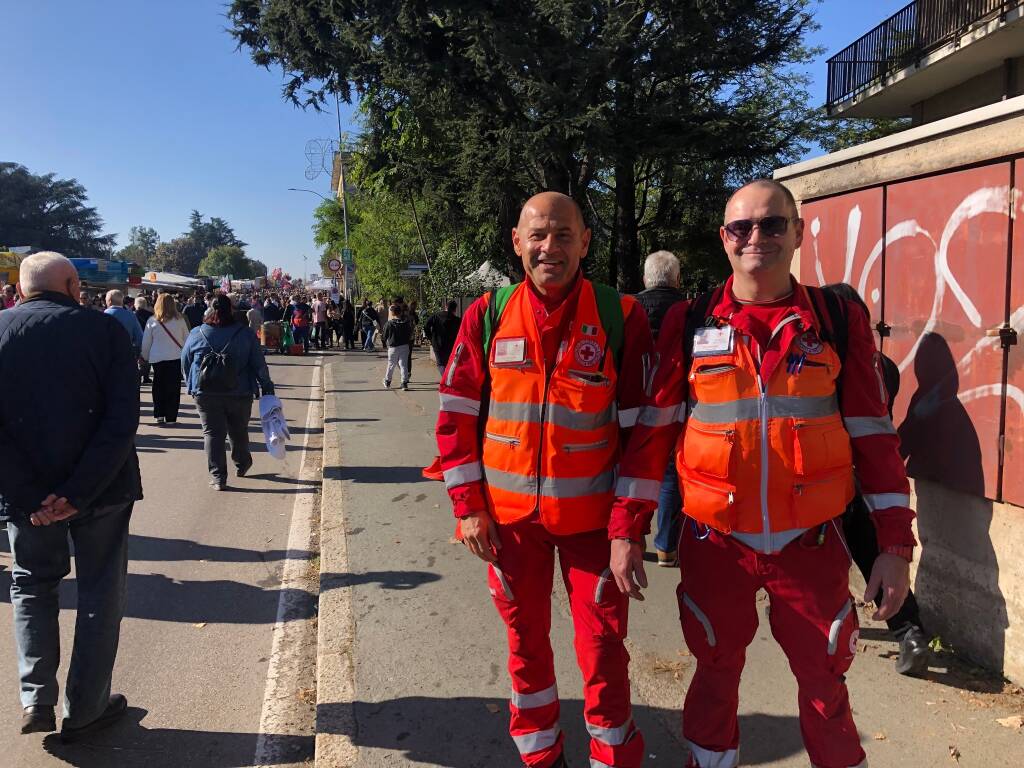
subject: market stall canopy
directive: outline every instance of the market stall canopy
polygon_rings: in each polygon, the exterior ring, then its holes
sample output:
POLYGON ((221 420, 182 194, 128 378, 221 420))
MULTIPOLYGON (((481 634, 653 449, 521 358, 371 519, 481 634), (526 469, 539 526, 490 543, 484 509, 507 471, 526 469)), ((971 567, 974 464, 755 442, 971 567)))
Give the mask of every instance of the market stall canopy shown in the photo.
POLYGON ((144 274, 142 280, 142 285, 148 288, 157 288, 171 290, 176 290, 205 289, 206 285, 202 280, 195 278, 179 275, 174 273, 150 271, 144 274))
POLYGON ((467 276, 468 280, 478 279, 483 285, 487 289, 504 287, 510 285, 511 281, 507 276, 492 265, 490 261, 484 261, 476 271, 467 276))

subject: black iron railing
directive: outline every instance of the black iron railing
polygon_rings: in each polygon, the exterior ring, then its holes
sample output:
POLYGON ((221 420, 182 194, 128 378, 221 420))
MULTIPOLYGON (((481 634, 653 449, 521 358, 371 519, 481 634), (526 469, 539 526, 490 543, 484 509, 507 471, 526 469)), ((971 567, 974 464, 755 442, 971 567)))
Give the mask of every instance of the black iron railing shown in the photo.
POLYGON ((1023 4, 1024 0, 915 0, 842 51, 828 60, 828 79, 827 106, 829 113, 837 105, 893 73, 913 64, 926 54, 955 40, 974 24, 1000 16, 1023 4))

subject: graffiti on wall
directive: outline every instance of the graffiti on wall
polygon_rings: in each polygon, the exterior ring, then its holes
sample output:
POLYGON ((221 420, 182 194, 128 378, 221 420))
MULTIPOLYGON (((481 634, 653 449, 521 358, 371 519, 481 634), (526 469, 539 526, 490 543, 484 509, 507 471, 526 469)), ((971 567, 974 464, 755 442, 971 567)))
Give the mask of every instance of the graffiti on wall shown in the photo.
POLYGON ((1024 505, 1024 479, 1004 469, 1024 459, 1024 374, 1019 346, 1004 351, 998 337, 985 333, 1007 321, 1021 333, 1024 323, 1024 226, 1013 229, 1018 269, 1011 275, 1007 258, 1010 210, 1020 213, 1020 194, 1010 192, 1010 163, 1000 163, 804 203, 801 214, 807 225, 800 266, 802 281, 821 285, 842 281, 855 286, 869 307, 873 325, 884 319, 892 334, 881 339, 882 351, 898 365, 901 375, 900 389, 894 404, 894 420, 899 430, 910 475, 927 477, 970 493, 996 499, 1002 472, 1002 498, 1024 505), (1003 362, 1008 353, 1009 377, 1004 391, 1003 362), (1008 316, 1006 304, 1010 280, 1017 289, 1009 291, 1013 303, 1008 316), (1000 463, 1001 433, 1006 434, 1005 459, 1000 463), (1005 406, 1005 431, 1000 429, 1005 406))

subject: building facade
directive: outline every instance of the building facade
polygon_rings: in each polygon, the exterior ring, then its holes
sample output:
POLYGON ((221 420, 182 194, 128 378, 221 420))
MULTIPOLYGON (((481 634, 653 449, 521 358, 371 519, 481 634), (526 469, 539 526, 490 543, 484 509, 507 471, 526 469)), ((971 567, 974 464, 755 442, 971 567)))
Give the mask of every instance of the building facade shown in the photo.
POLYGON ((902 381, 893 412, 913 486, 920 548, 913 579, 928 629, 965 655, 1015 681, 1024 682, 1024 440, 1024 348, 1017 341, 1024 324, 1024 96, 985 92, 981 107, 963 96, 980 75, 996 75, 981 63, 995 56, 1006 79, 1024 55, 1024 2, 965 0, 959 3, 918 0, 912 29, 938 29, 943 25, 923 14, 968 6, 979 15, 956 29, 971 42, 947 50, 949 43, 918 53, 917 63, 858 84, 856 94, 829 105, 834 115, 869 117, 908 115, 921 124, 892 136, 778 170, 774 176, 794 191, 805 223, 804 242, 793 268, 803 282, 817 285, 843 281, 857 288, 869 306, 881 350, 899 365, 902 381))

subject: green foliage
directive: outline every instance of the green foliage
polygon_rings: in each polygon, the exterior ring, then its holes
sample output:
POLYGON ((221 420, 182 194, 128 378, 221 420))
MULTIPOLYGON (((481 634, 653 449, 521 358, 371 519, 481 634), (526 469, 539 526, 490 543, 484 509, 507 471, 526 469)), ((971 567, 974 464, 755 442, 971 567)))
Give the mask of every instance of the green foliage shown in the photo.
POLYGON ((868 118, 863 119, 845 118, 847 119, 824 120, 818 142, 822 149, 827 153, 835 152, 870 141, 888 136, 911 127, 911 120, 902 118, 891 119, 887 118, 872 119, 868 118))
POLYGON ((148 266, 160 243, 160 238, 156 230, 150 227, 138 226, 132 226, 129 232, 129 244, 115 253, 114 258, 118 260, 134 262, 143 266, 148 266))
POLYGON ((259 262, 246 258, 244 251, 241 247, 234 245, 221 245, 210 249, 207 254, 198 265, 198 274, 206 276, 225 276, 229 275, 236 279, 247 279, 268 274, 266 266, 259 262))
POLYGON ((216 217, 211 217, 209 221, 204 222, 202 216, 198 210, 193 209, 190 215, 189 230, 184 234, 197 242, 204 253, 218 246, 228 245, 243 248, 248 245, 238 239, 230 225, 223 219, 216 217))
POLYGON ((147 266, 151 269, 186 274, 196 274, 200 262, 205 254, 198 243, 190 237, 182 236, 167 242, 162 242, 156 249, 147 266))
POLYGON ((0 242, 10 246, 29 246, 36 250, 55 250, 69 257, 110 258, 116 235, 102 234, 103 222, 95 208, 87 205, 87 192, 75 179, 57 179, 55 174, 35 175, 19 164, 0 161, 0 242))
POLYGON ((438 253, 457 240, 461 250, 511 273, 517 262, 509 235, 525 197, 544 188, 563 191, 577 199, 596 233, 589 268, 627 291, 639 289, 641 260, 648 250, 677 244, 707 269, 719 268, 713 237, 729 187, 800 157, 820 129, 797 67, 811 58, 801 41, 813 25, 806 0, 536 0, 490 2, 387 0, 371 3, 337 0, 234 0, 228 12, 234 36, 260 66, 281 65, 288 74, 284 96, 303 107, 329 105, 334 92, 347 101, 358 99, 365 129, 361 183, 416 202, 430 253, 438 253))
MULTIPOLYGON (((420 248, 410 207, 385 189, 350 195, 348 199, 349 225, 350 230, 349 245, 352 249, 362 295, 375 297, 414 294, 414 286, 398 274, 412 262, 418 262, 421 258, 420 248)), ((344 244, 343 220, 340 205, 332 201, 325 201, 318 206, 314 213, 314 242, 328 251, 320 261, 323 268, 333 254, 340 254, 344 244)))

